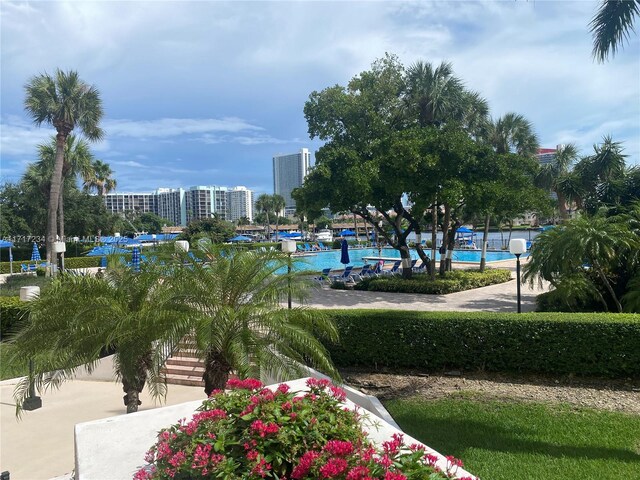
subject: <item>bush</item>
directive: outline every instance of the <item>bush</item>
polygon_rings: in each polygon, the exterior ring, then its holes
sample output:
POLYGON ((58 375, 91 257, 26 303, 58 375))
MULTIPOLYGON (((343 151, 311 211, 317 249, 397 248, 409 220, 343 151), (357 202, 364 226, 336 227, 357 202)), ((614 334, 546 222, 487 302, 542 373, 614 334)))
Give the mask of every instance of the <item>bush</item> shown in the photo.
POLYGON ((419 312, 364 310, 327 310, 327 314, 337 323, 341 340, 339 344, 326 344, 337 367, 365 366, 369 367, 414 368, 429 371, 451 369, 552 374, 570 374, 617 378, 640 377, 640 315, 596 313, 586 314, 540 313, 517 314, 505 313, 449 312, 419 312))
POLYGON ((602 304, 593 298, 587 299, 579 299, 574 296, 568 296, 563 292, 556 290, 552 290, 538 295, 536 298, 536 310, 539 312, 593 312, 602 311, 602 304))
POLYGON ((0 339, 5 340, 13 335, 19 327, 26 309, 25 304, 16 296, 11 297, 0 297, 0 339))
MULTIPOLYGON (((65 268, 91 268, 100 266, 101 257, 97 256, 95 257, 81 257, 65 258, 65 268)), ((131 260, 131 254, 123 254, 122 256, 129 261, 131 260)))
POLYGON ((159 432, 157 443, 146 453, 145 460, 150 464, 134 474, 134 480, 158 480, 204 478, 246 479, 307 479, 330 478, 337 480, 378 479, 397 480, 409 478, 436 479, 452 478, 462 462, 452 457, 442 458, 437 455, 427 453, 421 444, 405 445, 401 435, 394 435, 376 449, 363 431, 361 413, 344 407, 345 392, 326 381, 311 378, 306 381, 310 393, 289 391, 288 385, 282 384, 274 391, 263 389, 261 383, 254 379, 230 381, 227 386, 230 391, 216 391, 202 405, 189 421, 183 421, 159 432))
POLYGON ((446 273, 445 278, 437 276, 433 281, 427 273, 414 274, 411 279, 404 279, 399 276, 384 276, 367 278, 357 284, 354 288, 360 290, 405 293, 435 294, 439 295, 452 293, 509 281, 512 277, 509 270, 496 270, 488 269, 483 272, 468 270, 458 270, 446 273))

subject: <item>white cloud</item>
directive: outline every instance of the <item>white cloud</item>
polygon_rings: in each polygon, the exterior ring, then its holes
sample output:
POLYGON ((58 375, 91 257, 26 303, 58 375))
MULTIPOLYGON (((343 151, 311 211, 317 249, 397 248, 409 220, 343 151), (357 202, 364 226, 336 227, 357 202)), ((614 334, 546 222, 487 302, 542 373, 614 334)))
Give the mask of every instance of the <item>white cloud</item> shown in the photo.
POLYGON ((153 120, 105 120, 103 125, 108 135, 120 137, 150 138, 165 137, 171 137, 190 134, 199 134, 211 132, 226 132, 259 131, 264 129, 248 123, 241 119, 232 117, 217 119, 164 118, 153 120))

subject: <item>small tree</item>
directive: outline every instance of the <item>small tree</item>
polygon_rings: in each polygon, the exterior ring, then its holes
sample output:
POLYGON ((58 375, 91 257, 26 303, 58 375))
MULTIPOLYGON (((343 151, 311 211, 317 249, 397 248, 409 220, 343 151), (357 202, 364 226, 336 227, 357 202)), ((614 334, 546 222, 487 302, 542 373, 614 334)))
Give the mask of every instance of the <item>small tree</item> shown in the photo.
POLYGON ((214 243, 222 243, 227 241, 235 235, 235 227, 233 223, 218 219, 217 217, 198 220, 190 222, 182 233, 180 237, 190 242, 193 242, 201 238, 208 238, 214 243))

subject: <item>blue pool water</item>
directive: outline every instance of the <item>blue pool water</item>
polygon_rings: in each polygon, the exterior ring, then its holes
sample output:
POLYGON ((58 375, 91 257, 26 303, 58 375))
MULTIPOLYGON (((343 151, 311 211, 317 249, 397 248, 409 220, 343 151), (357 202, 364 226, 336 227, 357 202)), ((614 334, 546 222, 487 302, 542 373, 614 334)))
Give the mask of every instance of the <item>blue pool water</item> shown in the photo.
MULTIPOLYGON (((320 271, 325 268, 341 269, 344 267, 340 262, 341 254, 340 250, 332 250, 317 253, 312 256, 295 258, 298 264, 296 268, 300 270, 320 271)), ((361 267, 365 262, 362 257, 374 257, 395 258, 400 259, 399 251, 394 249, 386 248, 382 249, 379 256, 379 249, 371 248, 363 249, 349 249, 349 256, 351 261, 348 265, 356 267, 361 267)), ((475 251, 461 250, 459 251, 454 251, 453 256, 454 261, 480 263, 481 251, 475 251)), ((514 259, 515 256, 506 251, 504 252, 487 252, 487 262, 503 260, 514 259)), ((419 258, 416 251, 412 249, 411 256, 414 259, 419 258)), ((388 265, 391 261, 386 262, 388 265)), ((525 254, 522 257, 529 255, 525 254)), ((374 263, 370 261, 367 263, 374 263)))

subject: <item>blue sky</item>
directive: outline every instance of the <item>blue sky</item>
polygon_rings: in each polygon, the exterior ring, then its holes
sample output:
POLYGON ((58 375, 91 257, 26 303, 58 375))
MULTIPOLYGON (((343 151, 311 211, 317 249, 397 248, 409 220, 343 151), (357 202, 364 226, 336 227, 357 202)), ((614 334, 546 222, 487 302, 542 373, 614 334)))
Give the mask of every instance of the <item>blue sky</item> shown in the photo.
POLYGON ((613 60, 601 65, 591 59, 591 39, 587 26, 599 3, 590 1, 416 2, 120 2, 23 2, 0 1, 1 59, 1 179, 17 182, 28 163, 35 160, 36 145, 47 140, 53 131, 48 127, 35 128, 23 111, 24 85, 32 75, 57 68, 78 70, 82 79, 96 86, 102 94, 105 113, 106 141, 92 146, 96 156, 112 165, 120 191, 151 191, 158 187, 189 187, 193 185, 246 186, 260 193, 272 191, 272 155, 293 152, 305 147, 315 151, 321 143, 309 140, 303 112, 304 102, 312 91, 344 83, 387 52, 395 53, 406 66, 417 60, 439 63, 442 59, 452 62, 457 75, 488 99, 494 118, 512 110, 531 120, 544 148, 574 141, 586 155, 605 133, 624 143, 629 163, 640 163, 640 43, 636 35, 613 60))

